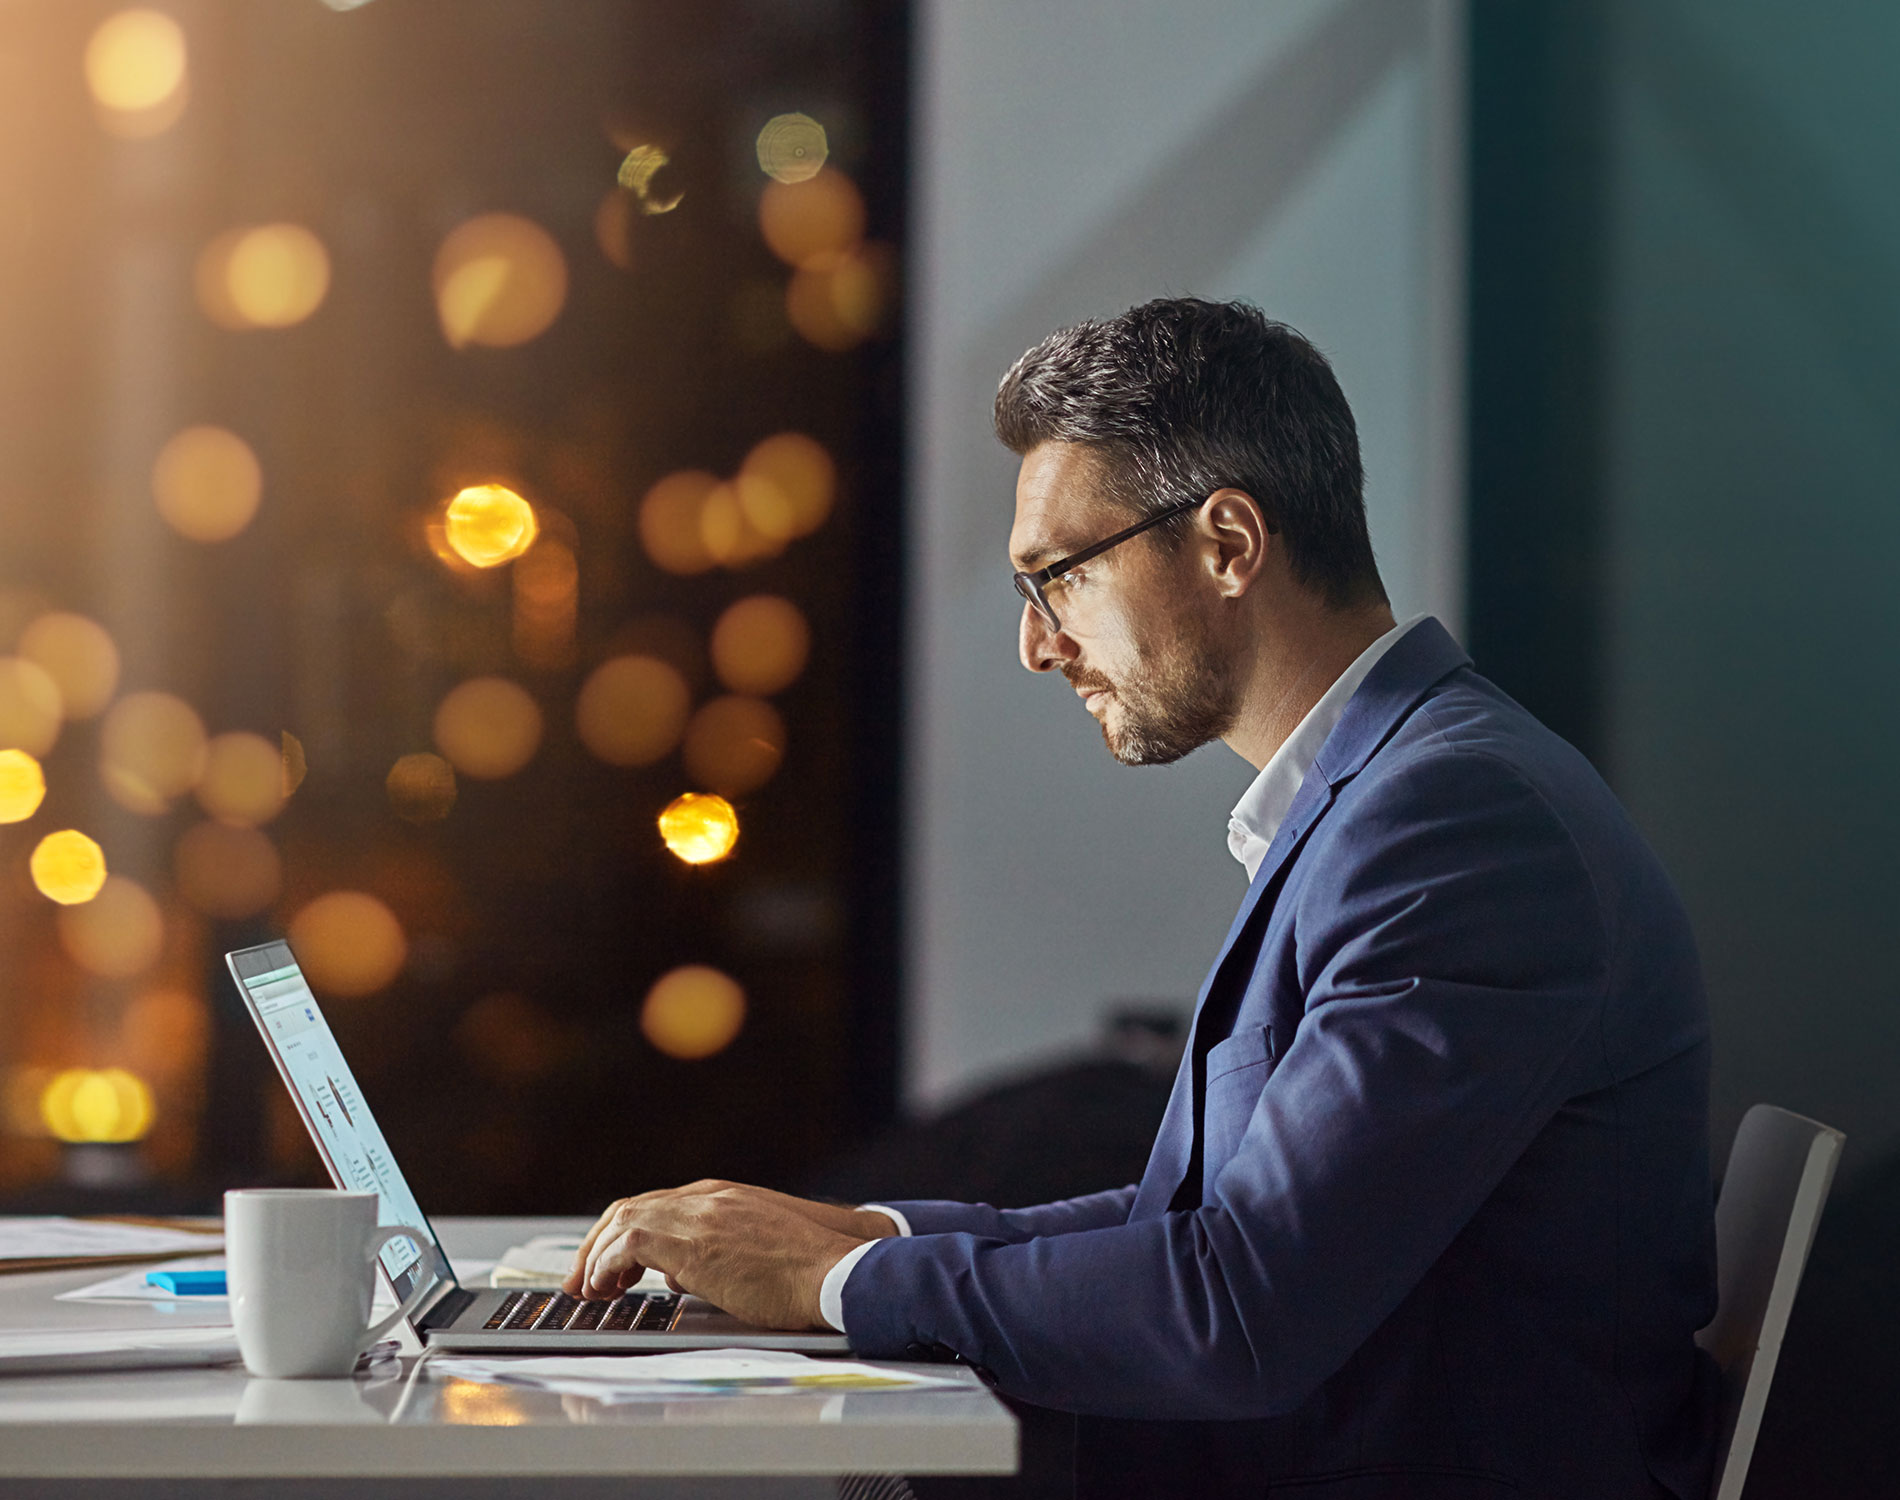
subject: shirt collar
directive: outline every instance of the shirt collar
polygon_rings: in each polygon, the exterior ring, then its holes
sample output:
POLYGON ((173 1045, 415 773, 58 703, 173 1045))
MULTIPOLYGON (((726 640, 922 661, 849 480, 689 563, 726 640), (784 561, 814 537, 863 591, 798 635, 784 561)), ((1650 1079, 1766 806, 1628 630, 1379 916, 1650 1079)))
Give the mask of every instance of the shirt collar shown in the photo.
POLYGON ((1401 622, 1369 645, 1325 692, 1270 759, 1231 812, 1227 837, 1229 850, 1246 869, 1250 881, 1254 878, 1310 767, 1362 682, 1388 650, 1429 615, 1422 612, 1401 622))

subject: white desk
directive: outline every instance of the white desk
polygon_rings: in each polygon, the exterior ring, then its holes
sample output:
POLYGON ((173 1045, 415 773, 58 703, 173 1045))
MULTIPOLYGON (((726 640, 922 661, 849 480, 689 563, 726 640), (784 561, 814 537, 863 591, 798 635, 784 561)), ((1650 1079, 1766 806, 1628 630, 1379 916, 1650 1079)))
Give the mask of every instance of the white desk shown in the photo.
MULTIPOLYGON (((432 1377, 426 1364, 413 1381, 410 1361, 387 1361, 349 1381, 270 1382, 249 1380, 241 1367, 0 1378, 0 1490, 11 1500, 86 1494, 203 1495, 210 1479, 224 1498, 255 1493, 267 1479, 270 1494, 420 1497, 437 1493, 461 1500, 554 1492, 573 1499, 607 1494, 837 1496, 840 1474, 1013 1474, 1017 1464, 1016 1418, 960 1365, 917 1367, 967 1383, 963 1391, 710 1397, 610 1405, 538 1391, 432 1377)), ((15 1328, 123 1327, 138 1317, 176 1324, 227 1322, 223 1307, 55 1302, 52 1295, 111 1274, 94 1270, 0 1275, 0 1326, 15 1328)), ((490 1258, 533 1233, 576 1232, 577 1220, 448 1219, 436 1223, 450 1256, 490 1258)))

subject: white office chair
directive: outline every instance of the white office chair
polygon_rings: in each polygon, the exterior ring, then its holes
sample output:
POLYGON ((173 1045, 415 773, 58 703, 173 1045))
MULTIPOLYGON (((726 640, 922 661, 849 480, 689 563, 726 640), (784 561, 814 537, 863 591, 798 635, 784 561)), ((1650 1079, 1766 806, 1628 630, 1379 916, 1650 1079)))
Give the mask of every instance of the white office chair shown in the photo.
POLYGON ((1732 1147, 1715 1214, 1718 1261, 1718 1309, 1712 1322, 1696 1336, 1699 1344, 1712 1355, 1722 1374, 1721 1420, 1711 1492, 1712 1500, 1739 1500, 1794 1299, 1844 1140, 1843 1133, 1775 1106, 1758 1104, 1746 1113, 1732 1147))

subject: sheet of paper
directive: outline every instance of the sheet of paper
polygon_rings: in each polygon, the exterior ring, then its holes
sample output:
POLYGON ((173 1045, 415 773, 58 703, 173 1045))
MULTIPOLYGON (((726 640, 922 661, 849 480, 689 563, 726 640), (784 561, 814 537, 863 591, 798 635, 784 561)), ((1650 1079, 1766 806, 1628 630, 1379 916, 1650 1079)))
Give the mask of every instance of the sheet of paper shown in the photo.
POLYGON ((136 1368, 227 1363, 239 1358, 234 1328, 227 1326, 144 1326, 127 1329, 0 1330, 0 1375, 103 1369, 136 1368))
MULTIPOLYGON (((55 1300, 90 1302, 95 1301, 224 1305, 229 1301, 226 1295, 199 1295, 183 1296, 146 1282, 147 1267, 140 1266, 88 1285, 56 1294, 55 1300)), ((470 1259, 453 1262, 457 1276, 464 1285, 478 1284, 494 1267, 491 1261, 470 1259)), ((169 1260, 164 1263, 168 1270, 224 1269, 224 1256, 205 1256, 169 1260)), ((386 1310, 395 1306, 395 1299, 383 1282, 378 1279, 374 1300, 375 1307, 386 1310)))
POLYGON ((505 1358, 434 1357, 426 1368, 431 1374, 491 1383, 521 1384, 610 1403, 686 1395, 747 1395, 780 1392, 827 1393, 888 1392, 964 1388, 960 1381, 860 1362, 815 1358, 789 1351, 722 1349, 637 1356, 614 1355, 505 1358))
POLYGON ((181 1250, 216 1248, 221 1242, 220 1237, 167 1228, 58 1217, 4 1216, 0 1218, 0 1261, 12 1260, 150 1255, 164 1255, 181 1250))

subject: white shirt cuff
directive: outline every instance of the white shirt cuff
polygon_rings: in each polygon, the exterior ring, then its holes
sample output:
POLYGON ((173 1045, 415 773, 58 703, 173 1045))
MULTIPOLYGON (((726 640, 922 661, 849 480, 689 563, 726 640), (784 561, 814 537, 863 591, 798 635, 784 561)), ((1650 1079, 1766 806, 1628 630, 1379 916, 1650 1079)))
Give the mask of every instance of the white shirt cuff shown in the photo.
MULTIPOLYGON (((843 1294, 844 1286, 852 1269, 877 1241, 869 1240, 847 1252, 827 1273, 821 1285, 820 1296, 821 1316, 833 1330, 844 1333, 843 1294)), ((880 1212, 892 1221, 899 1237, 911 1237, 912 1231, 907 1219, 901 1212, 884 1205, 863 1204, 861 1210, 880 1212)))
POLYGON ((825 1275, 820 1292, 820 1312, 825 1322, 835 1331, 844 1333, 843 1290, 848 1276, 859 1260, 878 1242, 871 1240, 858 1245, 844 1255, 825 1275))
POLYGON ((899 1211, 883 1204, 867 1203, 859 1205, 860 1211, 878 1212, 890 1219, 895 1226, 899 1237, 912 1237, 913 1232, 907 1218, 899 1211))

